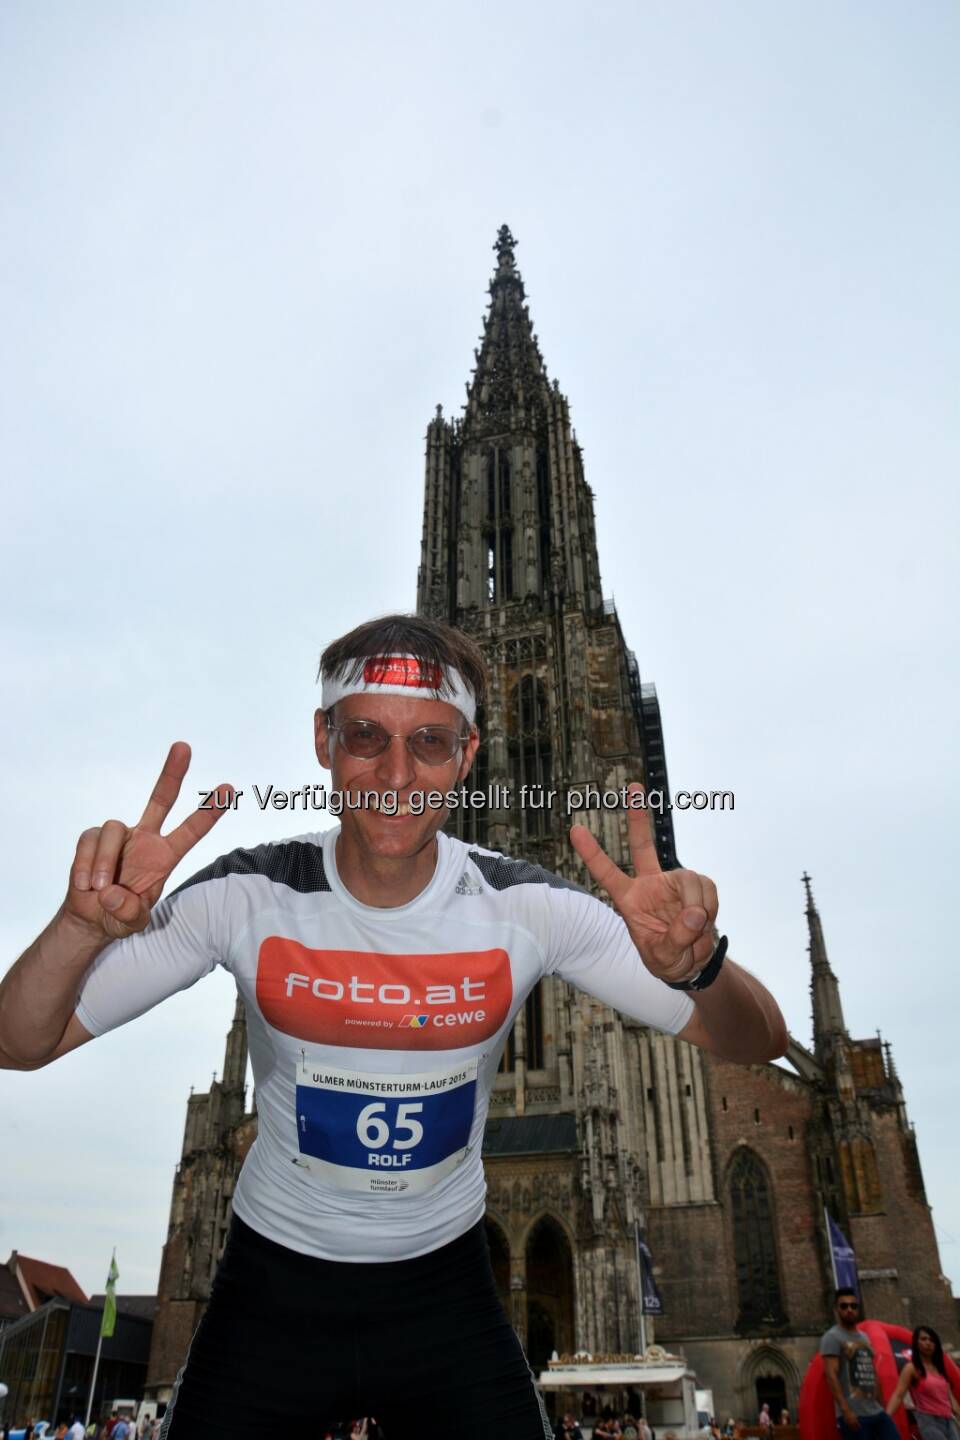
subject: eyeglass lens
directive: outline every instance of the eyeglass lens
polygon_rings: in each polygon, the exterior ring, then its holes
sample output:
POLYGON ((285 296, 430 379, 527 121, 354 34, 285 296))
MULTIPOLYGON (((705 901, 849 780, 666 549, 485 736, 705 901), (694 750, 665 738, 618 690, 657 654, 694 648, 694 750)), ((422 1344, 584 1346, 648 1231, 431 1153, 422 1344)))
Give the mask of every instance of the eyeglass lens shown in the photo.
MULTIPOLYGON (((452 728, 436 726, 426 726, 418 729, 408 736, 401 736, 416 759, 428 765, 439 765, 447 762, 455 755, 461 744, 461 738, 452 728)), ((392 737, 381 725, 360 720, 351 720, 338 727, 341 746, 354 758, 369 759, 376 758, 386 749, 392 737)))

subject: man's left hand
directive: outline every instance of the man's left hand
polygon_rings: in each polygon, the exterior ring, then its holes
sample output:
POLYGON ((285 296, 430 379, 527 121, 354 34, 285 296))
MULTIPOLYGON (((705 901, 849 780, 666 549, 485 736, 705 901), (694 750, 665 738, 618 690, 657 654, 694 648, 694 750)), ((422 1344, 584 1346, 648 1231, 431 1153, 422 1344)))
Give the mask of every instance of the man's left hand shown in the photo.
MULTIPOLYGON (((680 982, 702 971, 715 949, 712 928, 718 912, 717 886, 707 877, 685 869, 662 872, 657 856, 652 825, 647 809, 628 810, 629 844, 635 876, 630 878, 609 857, 586 826, 575 825, 570 832, 571 843, 597 883, 604 888, 625 923, 648 971, 666 982, 680 982)), ((634 783, 628 787, 630 795, 643 794, 643 787, 634 783)))

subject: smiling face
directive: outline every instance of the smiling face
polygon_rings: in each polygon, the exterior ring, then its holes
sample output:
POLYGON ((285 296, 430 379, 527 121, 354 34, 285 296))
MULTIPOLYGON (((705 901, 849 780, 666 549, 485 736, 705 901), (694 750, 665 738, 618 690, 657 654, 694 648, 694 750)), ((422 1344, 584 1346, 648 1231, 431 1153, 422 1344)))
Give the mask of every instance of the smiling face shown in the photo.
POLYGON ((344 808, 341 817, 341 842, 352 855, 390 861, 412 860, 430 846, 449 813, 445 807, 434 809, 423 806, 419 815, 409 809, 410 797, 414 792, 446 791, 457 788, 467 777, 480 741, 475 727, 469 727, 460 712, 445 702, 388 695, 355 694, 338 701, 334 719, 338 726, 349 720, 370 720, 393 737, 381 754, 367 760, 348 754, 319 709, 315 718, 315 747, 320 764, 331 771, 334 790, 356 795, 371 792, 397 796, 397 814, 371 807, 344 808), (468 737, 450 760, 436 766, 416 759, 402 738, 425 726, 444 726, 468 737))

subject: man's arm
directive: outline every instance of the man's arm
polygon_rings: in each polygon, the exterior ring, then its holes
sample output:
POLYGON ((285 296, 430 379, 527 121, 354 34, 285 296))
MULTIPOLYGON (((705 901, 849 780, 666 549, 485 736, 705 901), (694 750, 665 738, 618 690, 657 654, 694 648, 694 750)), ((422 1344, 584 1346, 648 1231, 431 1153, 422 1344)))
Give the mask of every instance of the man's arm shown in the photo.
POLYGON ((696 1008, 679 1034, 680 1038, 722 1058, 741 1063, 765 1063, 782 1056, 787 1048, 789 1037, 783 1016, 775 999, 758 980, 737 964, 727 958, 716 980, 705 990, 688 992, 696 1008))
POLYGON ((24 953, 0 983, 0 1068, 37 1069, 91 1039, 92 1035, 74 1016, 77 995, 84 977, 97 955, 110 943, 106 935, 97 936, 62 909, 24 953))
POLYGON ((839 1408, 845 1423, 849 1428, 857 1430, 860 1428, 859 1421, 854 1411, 850 1408, 848 1400, 844 1393, 839 1380, 839 1355, 823 1354, 823 1360, 825 1380, 839 1408))
MULTIPOLYGON (((196 811, 165 837, 159 831, 177 798, 190 761, 190 747, 180 742, 173 745, 139 823, 131 828, 116 819, 82 833, 70 872, 67 895, 55 917, 0 982, 0 1068, 37 1069, 89 1040, 93 1034, 74 1013, 81 986, 98 957, 111 942, 136 935, 148 926, 153 909, 172 870, 223 814, 225 806, 196 811)), ((220 787, 227 796, 231 787, 220 787)))
MULTIPOLYGON (((714 950, 713 929, 719 905, 716 887, 710 878, 685 869, 662 872, 657 855, 652 826, 645 810, 632 807, 628 812, 629 841, 634 877, 627 875, 607 855, 587 827, 573 826, 571 842, 595 881, 606 890, 625 923, 631 939, 647 971, 670 985, 696 977, 707 965, 714 950)), ((788 1032, 777 1002, 757 979, 728 960, 706 990, 686 992, 696 1007, 679 1033, 681 1038, 738 1063, 764 1063, 786 1053, 788 1032)), ((632 798, 643 797, 641 786, 629 786, 632 798)))

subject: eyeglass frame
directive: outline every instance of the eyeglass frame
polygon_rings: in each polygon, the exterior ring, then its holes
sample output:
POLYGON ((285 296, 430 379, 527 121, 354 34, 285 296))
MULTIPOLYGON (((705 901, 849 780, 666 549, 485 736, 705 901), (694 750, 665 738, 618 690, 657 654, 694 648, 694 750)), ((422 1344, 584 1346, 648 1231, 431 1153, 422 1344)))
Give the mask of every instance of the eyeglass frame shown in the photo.
POLYGON ((456 750, 443 760, 431 761, 419 757, 413 749, 412 742, 415 736, 425 731, 443 731, 455 737, 458 749, 462 752, 465 744, 470 738, 469 730, 466 734, 459 732, 451 726, 429 724, 420 726, 408 734, 401 732, 388 732, 377 721, 367 720, 360 716, 352 716, 340 724, 331 724, 324 711, 326 727, 329 734, 339 735, 347 724, 365 724, 379 731, 385 738, 385 744, 372 756, 358 756, 349 751, 340 738, 339 743, 350 758, 364 760, 374 760, 386 753, 393 738, 403 739, 408 752, 414 760, 431 768, 435 768, 448 763, 456 757, 456 750))

